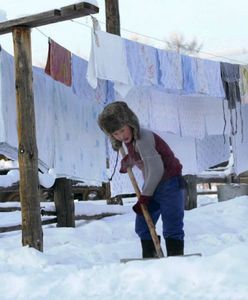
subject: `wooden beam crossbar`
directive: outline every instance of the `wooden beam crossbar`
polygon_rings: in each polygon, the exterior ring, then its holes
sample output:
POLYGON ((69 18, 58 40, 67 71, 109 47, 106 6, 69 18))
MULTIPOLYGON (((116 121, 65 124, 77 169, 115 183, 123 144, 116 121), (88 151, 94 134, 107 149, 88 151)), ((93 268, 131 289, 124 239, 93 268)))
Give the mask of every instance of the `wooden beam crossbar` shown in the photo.
POLYGON ((0 35, 3 34, 11 33, 14 27, 20 27, 18 26, 30 28, 42 26, 68 20, 75 18, 82 17, 92 14, 99 13, 99 8, 93 5, 86 2, 82 2, 77 4, 66 6, 59 9, 56 9, 45 12, 40 13, 29 16, 3 22, 0 22, 0 35))

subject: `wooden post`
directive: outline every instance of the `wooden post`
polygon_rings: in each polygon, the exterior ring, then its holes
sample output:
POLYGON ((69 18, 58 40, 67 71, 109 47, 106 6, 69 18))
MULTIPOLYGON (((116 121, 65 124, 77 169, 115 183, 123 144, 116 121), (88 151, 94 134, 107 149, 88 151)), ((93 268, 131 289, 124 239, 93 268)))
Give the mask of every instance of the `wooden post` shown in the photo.
POLYGON ((110 33, 115 34, 120 36, 120 24, 119 9, 118 0, 105 0, 105 6, 106 24, 106 31, 110 33))
POLYGON ((57 221, 57 226, 60 227, 75 227, 75 222, 74 203, 74 199, 72 191, 72 181, 65 178, 58 178, 60 179, 56 179, 54 193, 54 202, 56 207, 57 221))
POLYGON ((185 178, 187 184, 186 189, 186 194, 185 209, 188 210, 192 209, 197 207, 197 184, 196 175, 186 175, 185 178))
POLYGON ((43 251, 43 236, 41 224, 40 207, 38 192, 38 155, 35 132, 35 123, 34 100, 32 85, 32 69, 31 40, 30 31, 32 27, 37 27, 81 17, 99 12, 99 8, 87 2, 82 2, 45 12, 0 23, 0 35, 12 32, 13 36, 15 60, 16 84, 17 111, 18 117, 18 155, 20 174, 20 197, 22 209, 22 242, 24 246, 28 245, 38 250, 43 251))
POLYGON ((22 210, 22 242, 23 246, 28 245, 37 249, 38 250, 43 251, 43 234, 41 225, 40 206, 38 187, 39 182, 38 177, 38 153, 36 141, 35 121, 34 100, 32 84, 32 63, 31 46, 30 29, 23 27, 13 28, 13 36, 15 60, 15 73, 16 91, 18 139, 18 156, 20 175, 20 198, 22 210))

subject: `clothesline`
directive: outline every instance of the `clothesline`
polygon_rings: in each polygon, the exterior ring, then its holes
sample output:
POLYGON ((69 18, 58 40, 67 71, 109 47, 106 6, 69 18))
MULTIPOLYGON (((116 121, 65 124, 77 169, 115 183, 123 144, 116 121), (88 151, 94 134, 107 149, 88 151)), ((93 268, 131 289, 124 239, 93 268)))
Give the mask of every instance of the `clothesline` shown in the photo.
MULTIPOLYGON (((230 58, 225 56, 217 55, 213 53, 203 51, 199 51, 197 52, 206 55, 207 55, 221 59, 232 61, 235 63, 241 64, 243 65, 247 65, 247 62, 244 62, 236 59, 230 58)), ((137 32, 131 31, 127 29, 121 28, 122 31, 124 31, 141 36, 147 38, 152 39, 161 43, 165 44, 166 42, 160 39, 147 35, 141 34, 137 32)), ((90 29, 92 29, 92 26, 91 26, 75 20, 70 20, 70 21, 79 25, 81 25, 90 29)), ((49 39, 50 37, 43 32, 43 31, 38 28, 34 28, 44 36, 49 39)), ((106 24, 105 22, 99 21, 98 22, 102 24, 106 24)))
MULTIPOLYGON (((244 65, 248 63, 235 59, 224 56, 218 55, 208 52, 202 51, 198 51, 198 53, 199 53, 212 56, 218 58, 228 60, 244 65)), ((147 38, 152 39, 156 41, 160 42, 164 44, 167 42, 165 41, 148 35, 142 34, 141 34, 137 32, 131 31, 127 29, 121 27, 121 31, 124 31, 141 36, 147 38)), ((71 21, 73 22, 91 29, 93 27, 91 26, 78 21, 72 20, 71 21)), ((106 24, 106 23, 102 21, 97 21, 101 24, 107 25, 106 24)))

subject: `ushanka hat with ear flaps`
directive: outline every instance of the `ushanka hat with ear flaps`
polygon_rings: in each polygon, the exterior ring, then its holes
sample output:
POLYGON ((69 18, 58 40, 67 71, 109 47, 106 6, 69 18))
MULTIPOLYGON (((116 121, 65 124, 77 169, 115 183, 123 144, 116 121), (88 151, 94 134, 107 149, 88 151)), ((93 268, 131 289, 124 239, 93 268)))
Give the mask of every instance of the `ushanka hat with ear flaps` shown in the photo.
POLYGON ((102 112, 98 117, 98 124, 101 129, 108 135, 111 141, 112 146, 115 151, 118 151, 122 144, 123 143, 115 139, 112 135, 113 133, 121 128, 126 125, 130 126, 133 130, 133 135, 134 139, 138 139, 140 132, 140 127, 138 119, 134 112, 132 111, 124 101, 117 101, 107 105, 102 112))

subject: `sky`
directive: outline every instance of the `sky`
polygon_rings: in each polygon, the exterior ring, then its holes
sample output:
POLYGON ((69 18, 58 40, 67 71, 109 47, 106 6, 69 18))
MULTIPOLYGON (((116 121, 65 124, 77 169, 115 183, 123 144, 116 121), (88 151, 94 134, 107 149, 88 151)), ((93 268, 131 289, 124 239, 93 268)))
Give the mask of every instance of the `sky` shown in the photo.
MULTIPOLYGON (((152 1, 146 0, 119 0, 120 21, 122 30, 121 33, 123 37, 132 38, 138 34, 144 35, 139 37, 140 41, 151 44, 159 48, 165 47, 164 40, 168 39, 175 33, 184 35, 186 42, 196 38, 199 44, 203 44, 201 56, 221 60, 226 60, 226 58, 237 59, 241 63, 246 63, 248 58, 248 37, 246 31, 248 24, 248 20, 246 15, 247 9, 247 0, 241 0, 234 1, 228 0, 221 0, 217 1, 213 0, 200 1, 196 0, 187 0, 183 1, 179 0, 170 1, 166 0, 156 0, 152 1)), ((90 33, 91 21, 90 17, 81 18, 74 20, 83 24, 69 21, 41 27, 37 29, 32 29, 32 39, 33 63, 44 67, 47 54, 47 37, 50 37, 74 53, 87 59, 90 51, 90 33)), ((37 13, 75 3, 70 0, 42 0, 44 1, 18 0, 0 0, 0 18, 5 16, 9 19, 17 18, 24 15, 37 13)), ((97 1, 100 10, 99 14, 95 15, 99 21, 102 29, 105 30, 105 7, 104 0, 97 1)), ((10 34, 4 36, 0 36, 0 42, 5 49, 10 52, 12 51, 12 38, 10 34)))
MULTIPOLYGON (((0 288, 1 300, 41 300, 45 299, 54 300, 142 300, 200 300, 248 300, 248 267, 248 228, 248 195, 218 203, 215 195, 210 197, 204 196, 198 196, 198 208, 185 212, 185 253, 202 252, 202 256, 164 258, 159 260, 137 261, 126 263, 120 263, 121 258, 141 258, 140 242, 134 231, 134 222, 135 216, 131 207, 136 199, 125 197, 123 206, 115 205, 107 205, 104 200, 99 201, 75 202, 76 214, 91 215, 105 212, 120 213, 114 216, 93 221, 76 221, 76 228, 56 228, 55 224, 43 226, 44 244, 44 253, 31 248, 21 246, 21 231, 16 231, 5 233, 0 233, 0 288)), ((6 212, 0 212, 0 226, 19 224, 21 219, 20 211, 6 212)), ((53 203, 44 203, 40 204, 50 210, 54 209, 53 203)), ((158 220, 157 233, 161 234, 162 221, 158 220)), ((162 239, 161 247, 166 254, 164 239, 162 239)), ((0 203, 0 208, 11 204, 0 203)), ((13 202, 11 206, 19 206, 19 203, 13 202)))

